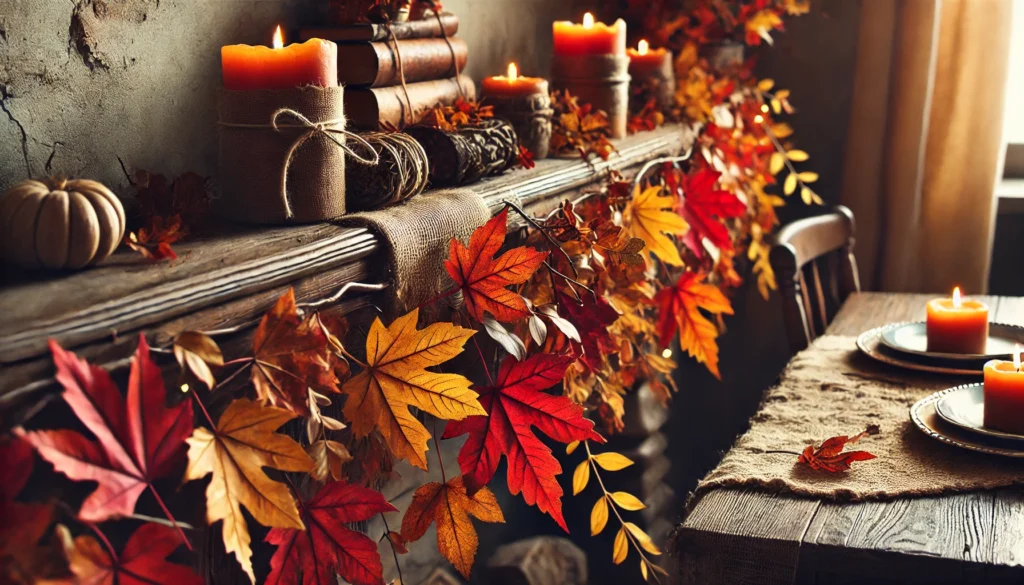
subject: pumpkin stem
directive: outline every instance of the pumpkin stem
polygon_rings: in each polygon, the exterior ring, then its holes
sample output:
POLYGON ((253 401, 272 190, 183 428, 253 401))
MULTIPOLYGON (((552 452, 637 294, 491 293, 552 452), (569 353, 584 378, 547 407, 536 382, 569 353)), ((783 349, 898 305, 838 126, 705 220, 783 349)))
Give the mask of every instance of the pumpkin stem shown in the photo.
POLYGON ((65 190, 66 183, 68 182, 68 178, 61 176, 56 176, 54 177, 50 177, 45 180, 45 182, 49 187, 51 191, 65 190))

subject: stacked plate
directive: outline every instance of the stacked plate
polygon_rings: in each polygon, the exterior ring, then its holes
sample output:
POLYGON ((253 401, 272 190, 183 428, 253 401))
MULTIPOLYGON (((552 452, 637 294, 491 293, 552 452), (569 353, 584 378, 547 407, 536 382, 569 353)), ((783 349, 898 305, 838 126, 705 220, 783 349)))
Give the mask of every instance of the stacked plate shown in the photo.
MULTIPOLYGON (((927 351, 926 325, 922 322, 892 324, 864 332, 857 340, 858 348, 869 357, 887 364, 914 370, 950 375, 981 376, 985 362, 994 359, 1012 360, 1012 353, 1018 345, 1024 345, 1024 327, 994 323, 990 324, 989 339, 985 354, 950 354, 927 351)), ((985 453, 1024 458, 1024 436, 1004 432, 984 426, 983 383, 960 385, 933 394, 915 404, 911 409, 911 417, 915 425, 930 436, 948 444, 985 453)))
POLYGON ((993 359, 1010 360, 1016 344, 1024 345, 1024 327, 991 322, 987 347, 985 354, 952 354, 927 351, 926 325, 923 321, 891 324, 864 332, 857 340, 858 348, 869 357, 890 365, 921 371, 953 375, 974 376, 981 375, 986 362, 993 359))

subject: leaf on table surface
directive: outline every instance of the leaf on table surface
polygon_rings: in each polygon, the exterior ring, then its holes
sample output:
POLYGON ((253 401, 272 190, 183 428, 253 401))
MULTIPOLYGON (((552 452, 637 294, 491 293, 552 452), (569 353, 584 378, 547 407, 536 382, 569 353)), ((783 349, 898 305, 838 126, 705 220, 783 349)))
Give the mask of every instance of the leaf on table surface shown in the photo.
POLYGON ((626 209, 625 223, 632 236, 642 239, 646 244, 646 250, 667 264, 680 267, 683 263, 675 242, 666 235, 684 235, 689 228, 688 224, 675 210, 677 201, 675 197, 670 195, 662 195, 662 186, 652 186, 642 190, 638 186, 634 191, 633 197, 626 209))
POLYGON ((865 431, 853 436, 837 436, 828 439, 816 448, 812 445, 807 446, 798 458, 798 463, 803 463, 815 470, 822 470, 833 473, 842 472, 848 470, 853 462, 875 459, 876 456, 866 451, 852 451, 842 452, 847 445, 854 443, 867 436, 880 433, 878 425, 869 425, 865 431))
POLYGON ((301 515, 306 527, 305 531, 293 528, 273 528, 266 537, 266 542, 278 546, 270 562, 271 569, 265 585, 329 585, 337 582, 335 575, 354 585, 383 585, 381 561, 376 543, 363 533, 350 529, 345 525, 365 521, 380 513, 397 511, 379 492, 335 480, 322 486, 309 501, 300 503, 301 515))
POLYGON ((480 402, 485 410, 484 416, 474 416, 448 424, 443 437, 447 439, 464 434, 469 435, 459 454, 458 460, 470 494, 479 490, 491 480, 503 454, 508 460, 507 482, 512 496, 522 492, 525 501, 551 516, 568 533, 561 509, 562 490, 556 477, 563 470, 549 449, 533 432, 533 427, 554 440, 563 443, 588 439, 603 442, 603 438, 594 431, 592 422, 584 417, 582 408, 563 395, 556 396, 542 392, 560 382, 573 357, 538 353, 521 362, 507 357, 501 364, 494 387, 481 388, 480 402))
POLYGON ((376 318, 367 336, 366 353, 367 368, 344 384, 343 391, 348 397, 343 410, 357 438, 364 437, 377 427, 396 458, 409 460, 413 465, 425 470, 428 433, 425 427, 408 409, 414 407, 442 419, 462 419, 468 416, 485 414, 476 393, 470 389, 471 382, 462 375, 430 372, 424 368, 438 365, 461 354, 465 342, 476 332, 450 323, 434 323, 421 330, 417 330, 418 308, 385 326, 376 318))
POLYGON ((309 472, 314 469, 314 463, 299 444, 290 438, 274 431, 297 415, 288 410, 267 406, 245 399, 235 399, 221 415, 215 431, 200 427, 195 430, 189 439, 188 464, 184 480, 191 481, 212 474, 212 479, 206 490, 206 516, 208 525, 223 520, 222 531, 226 552, 233 553, 254 584, 255 580, 251 559, 250 536, 241 508, 243 504, 256 521, 269 527, 304 529, 292 493, 285 484, 270 479, 262 468, 267 467, 282 471, 309 472))
POLYGON ((416 490, 411 503, 402 520, 401 531, 403 542, 413 542, 423 537, 431 523, 437 523, 437 549, 468 580, 478 547, 478 536, 470 516, 486 522, 504 523, 504 517, 494 494, 484 486, 471 495, 463 482, 463 476, 458 476, 444 484, 433 482, 423 485, 416 490))
POLYGON ((151 219, 148 225, 126 235, 125 244, 133 250, 140 253, 146 259, 157 261, 166 259, 173 260, 178 258, 171 245, 187 236, 187 229, 183 226, 181 217, 175 214, 166 219, 158 216, 151 219))
POLYGON ((729 301, 718 287, 704 282, 704 275, 694 272, 685 272, 674 286, 658 291, 655 299, 659 307, 659 316, 658 329, 661 348, 667 348, 678 330, 680 347, 699 362, 705 364, 709 371, 717 378, 721 378, 718 365, 717 327, 701 313, 701 308, 713 314, 733 314, 733 310, 729 301))
POLYGON ((455 239, 451 240, 449 257, 445 262, 445 267, 456 285, 463 292, 466 310, 475 320, 483 322, 485 313, 491 313, 498 321, 509 323, 529 316, 530 312, 522 296, 506 287, 526 282, 543 263, 548 254, 526 246, 514 248, 495 258, 504 243, 506 235, 508 209, 507 207, 485 224, 474 231, 467 246, 455 239))
POLYGON ((82 535, 72 539, 66 528, 59 526, 58 533, 63 541, 71 570, 77 578, 77 583, 92 585, 202 585, 203 581, 191 567, 169 562, 166 558, 183 543, 174 529, 156 523, 145 523, 133 532, 121 552, 117 554, 105 548, 92 535, 82 535))
POLYGON ((215 386, 216 381, 210 366, 223 366, 224 362, 222 353, 218 345, 212 338, 205 334, 197 331, 184 331, 175 338, 173 346, 173 353, 183 371, 188 370, 211 389, 215 386))
POLYGON ((72 430, 19 431, 44 459, 53 464, 55 469, 73 480, 97 482, 97 488, 85 499, 78 514, 83 520, 98 522, 116 517, 133 515, 138 497, 148 488, 162 504, 162 500, 152 483, 171 471, 184 452, 185 441, 193 427, 192 402, 185 401, 174 407, 165 407, 166 395, 160 368, 153 363, 145 338, 140 335, 137 350, 132 360, 126 399, 122 397, 106 370, 89 364, 51 339, 50 345, 57 371, 56 378, 64 389, 62 397, 83 424, 97 438, 95 442, 72 430))
POLYGON ((307 389, 311 388, 320 393, 339 393, 338 380, 334 371, 334 358, 329 348, 329 339, 315 313, 299 318, 293 289, 289 289, 263 317, 254 335, 252 381, 260 401, 275 407, 286 408, 300 415, 309 416, 308 393, 307 389))

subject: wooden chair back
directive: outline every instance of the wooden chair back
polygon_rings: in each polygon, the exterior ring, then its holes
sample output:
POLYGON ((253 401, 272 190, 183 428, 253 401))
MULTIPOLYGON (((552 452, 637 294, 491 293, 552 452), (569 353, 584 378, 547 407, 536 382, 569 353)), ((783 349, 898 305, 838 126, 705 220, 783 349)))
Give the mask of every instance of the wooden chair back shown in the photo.
POLYGON ((848 296, 860 290, 858 270, 854 254, 855 228, 853 213, 844 206, 837 206, 832 213, 799 220, 785 226, 779 231, 770 255, 770 260, 778 281, 782 299, 784 320, 791 351, 795 353, 807 347, 813 339, 822 334, 848 296))

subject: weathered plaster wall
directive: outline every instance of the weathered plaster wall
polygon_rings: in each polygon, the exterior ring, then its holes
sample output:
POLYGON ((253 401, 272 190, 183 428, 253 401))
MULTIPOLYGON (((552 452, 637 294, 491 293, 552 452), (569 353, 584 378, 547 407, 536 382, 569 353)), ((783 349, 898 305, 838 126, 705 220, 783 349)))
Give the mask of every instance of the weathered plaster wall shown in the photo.
MULTIPOLYGON (((31 176, 58 173, 96 178, 124 192, 126 184, 117 156, 128 166, 173 174, 191 170, 211 176, 216 169, 215 90, 219 83, 219 47, 230 43, 265 43, 275 23, 299 24, 313 22, 326 0, 0 0, 0 186, 31 176)), ((569 2, 554 0, 449 0, 445 5, 462 17, 461 33, 471 48, 468 73, 477 78, 503 69, 509 59, 518 60, 525 72, 546 71, 550 42, 550 21, 569 16, 569 2)))

